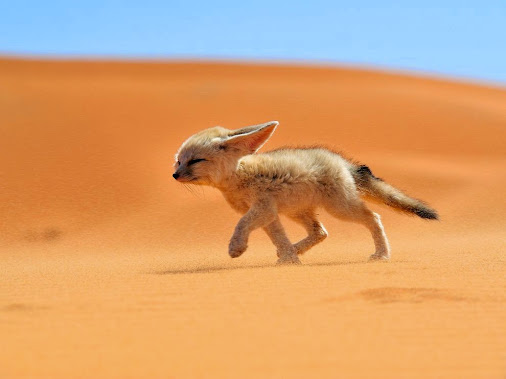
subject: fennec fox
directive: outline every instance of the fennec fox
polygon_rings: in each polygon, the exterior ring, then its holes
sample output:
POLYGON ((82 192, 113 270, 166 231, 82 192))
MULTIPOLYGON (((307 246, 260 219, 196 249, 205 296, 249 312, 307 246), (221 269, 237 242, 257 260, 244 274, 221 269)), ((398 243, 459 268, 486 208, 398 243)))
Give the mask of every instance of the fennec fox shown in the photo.
POLYGON ((254 229, 263 228, 277 249, 278 263, 300 263, 298 256, 326 238, 328 233, 317 218, 316 208, 323 208, 337 218, 363 224, 371 232, 375 246, 375 251, 370 260, 389 260, 390 248, 379 215, 368 209, 361 197, 379 201, 403 212, 413 214, 426 219, 438 219, 437 213, 422 202, 410 197, 373 175, 368 167, 345 159, 338 154, 324 148, 283 148, 263 153, 255 154, 270 137, 278 125, 277 121, 246 127, 236 130, 229 130, 219 126, 207 129, 192 136, 183 143, 176 155, 175 172, 173 176, 178 182, 212 186, 219 189, 232 207, 243 215, 236 227, 229 244, 229 255, 234 258, 238 257, 247 249, 248 237, 254 229), (308 236, 295 244, 290 243, 277 214, 284 214, 300 224, 307 230, 308 236))

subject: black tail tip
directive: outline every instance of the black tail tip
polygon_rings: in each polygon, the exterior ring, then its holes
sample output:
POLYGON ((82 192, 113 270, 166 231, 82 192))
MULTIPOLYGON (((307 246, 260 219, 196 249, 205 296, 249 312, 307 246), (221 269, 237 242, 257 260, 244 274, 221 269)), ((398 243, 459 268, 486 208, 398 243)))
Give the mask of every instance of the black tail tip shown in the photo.
POLYGON ((426 219, 439 220, 439 216, 436 211, 435 211, 431 209, 417 209, 415 212, 416 215, 424 219, 426 219))
POLYGON ((357 167, 356 172, 361 175, 372 175, 372 172, 368 166, 364 165, 359 165, 361 166, 357 167))
POLYGON ((364 165, 361 165, 356 168, 356 172, 359 176, 364 177, 370 176, 371 177, 374 179, 382 181, 382 179, 374 175, 368 166, 364 165))

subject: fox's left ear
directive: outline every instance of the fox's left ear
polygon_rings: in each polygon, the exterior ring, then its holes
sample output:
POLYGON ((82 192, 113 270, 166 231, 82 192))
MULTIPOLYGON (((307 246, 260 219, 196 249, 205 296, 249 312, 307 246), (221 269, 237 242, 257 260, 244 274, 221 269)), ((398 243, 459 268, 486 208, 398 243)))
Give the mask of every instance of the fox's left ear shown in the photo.
POLYGON ((275 121, 271 121, 266 123, 246 127, 232 131, 221 145, 228 147, 233 147, 246 152, 252 154, 262 147, 264 143, 268 140, 275 130, 279 122, 275 121))

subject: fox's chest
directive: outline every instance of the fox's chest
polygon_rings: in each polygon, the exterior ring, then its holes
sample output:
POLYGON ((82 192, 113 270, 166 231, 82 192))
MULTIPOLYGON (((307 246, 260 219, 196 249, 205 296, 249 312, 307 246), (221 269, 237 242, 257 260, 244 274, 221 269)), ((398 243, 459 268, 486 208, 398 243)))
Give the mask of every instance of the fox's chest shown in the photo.
POLYGON ((234 190, 223 192, 223 194, 226 200, 233 209, 243 214, 247 212, 251 206, 251 202, 248 195, 242 191, 234 190))

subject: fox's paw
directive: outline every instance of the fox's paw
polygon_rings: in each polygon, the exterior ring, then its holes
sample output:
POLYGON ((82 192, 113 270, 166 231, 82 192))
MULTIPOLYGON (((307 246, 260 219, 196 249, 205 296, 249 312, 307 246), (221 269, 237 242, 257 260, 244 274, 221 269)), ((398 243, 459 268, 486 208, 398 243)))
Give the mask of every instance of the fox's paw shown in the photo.
POLYGON ((243 254, 246 249, 242 249, 244 250, 229 250, 229 253, 230 257, 235 258, 239 257, 243 254))
MULTIPOLYGON (((296 255, 301 255, 305 253, 305 250, 303 250, 298 246, 295 244, 294 246, 293 244, 294 251, 296 255)), ((278 252, 278 257, 280 257, 279 253, 278 252)))
POLYGON ((301 262, 297 256, 296 254, 292 254, 288 255, 281 255, 277 261, 277 265, 286 265, 297 264, 301 264, 301 262))
POLYGON ((230 257, 235 258, 239 257, 240 256, 245 252, 247 248, 247 244, 241 244, 231 241, 229 245, 229 253, 230 257))
POLYGON ((390 257, 389 255, 379 254, 375 253, 369 257, 369 262, 374 261, 387 261, 391 258, 390 257))

